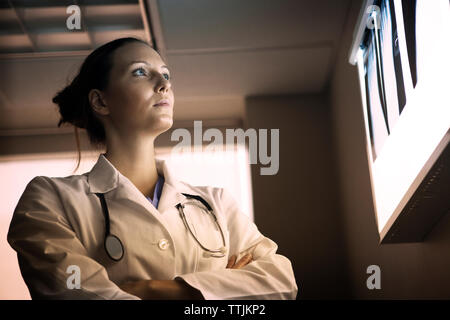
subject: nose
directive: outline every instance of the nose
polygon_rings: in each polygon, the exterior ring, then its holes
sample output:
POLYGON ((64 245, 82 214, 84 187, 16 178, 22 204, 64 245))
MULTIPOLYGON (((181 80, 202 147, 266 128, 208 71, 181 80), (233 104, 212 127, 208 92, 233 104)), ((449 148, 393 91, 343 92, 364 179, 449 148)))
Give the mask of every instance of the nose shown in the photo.
POLYGON ((155 87, 155 92, 158 93, 167 93, 169 90, 171 86, 171 84, 169 80, 165 79, 163 75, 159 75, 159 79, 155 87))

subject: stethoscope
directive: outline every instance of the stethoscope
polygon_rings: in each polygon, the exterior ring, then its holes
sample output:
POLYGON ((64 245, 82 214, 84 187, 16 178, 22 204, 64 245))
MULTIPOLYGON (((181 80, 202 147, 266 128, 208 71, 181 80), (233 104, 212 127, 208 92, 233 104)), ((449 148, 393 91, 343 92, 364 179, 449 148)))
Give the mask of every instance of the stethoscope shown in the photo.
MULTIPOLYGON (((202 249, 209 254, 210 257, 220 258, 224 257, 226 252, 226 245, 223 231, 212 208, 207 201, 202 198, 201 196, 182 193, 185 197, 197 200, 202 203, 207 210, 202 209, 212 216, 221 234, 222 242, 223 246, 218 249, 209 249, 201 243, 192 231, 188 223, 184 212, 185 204, 178 203, 175 207, 177 208, 186 227, 190 233, 202 249)), ((108 256, 115 261, 120 261, 124 255, 124 247, 120 238, 110 233, 110 219, 108 207, 103 193, 94 193, 99 197, 105 220, 105 231, 104 248, 108 256)))
MULTIPOLYGON (((175 206, 179 211, 181 217, 186 227, 190 233, 202 249, 209 254, 209 256, 217 258, 221 258, 225 256, 226 250, 226 246, 224 234, 222 229, 212 208, 207 201, 200 196, 196 195, 192 195, 185 193, 181 193, 188 198, 192 198, 202 203, 207 210, 205 211, 213 217, 215 223, 220 231, 223 245, 218 249, 210 249, 201 244, 201 243, 192 231, 187 221, 184 211, 185 206, 180 203, 175 206)), ((205 208, 200 208, 203 209, 205 208)))

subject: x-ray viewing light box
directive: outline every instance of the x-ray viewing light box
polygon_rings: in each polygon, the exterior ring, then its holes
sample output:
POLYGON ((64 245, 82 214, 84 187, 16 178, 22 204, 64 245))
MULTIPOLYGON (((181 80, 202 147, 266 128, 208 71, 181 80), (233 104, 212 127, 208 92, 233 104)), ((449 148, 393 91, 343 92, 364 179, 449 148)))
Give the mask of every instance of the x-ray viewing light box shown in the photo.
POLYGON ((357 65, 359 75, 366 136, 368 160, 374 206, 381 243, 412 242, 423 241, 425 237, 442 216, 450 211, 450 57, 450 4, 448 0, 380 0, 365 2, 361 10, 349 56, 349 63, 357 65))

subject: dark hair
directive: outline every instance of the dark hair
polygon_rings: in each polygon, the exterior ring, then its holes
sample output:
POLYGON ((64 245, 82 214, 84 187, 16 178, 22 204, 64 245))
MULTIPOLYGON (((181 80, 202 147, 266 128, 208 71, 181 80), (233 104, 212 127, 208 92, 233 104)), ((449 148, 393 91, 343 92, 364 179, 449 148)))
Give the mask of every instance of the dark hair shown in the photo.
POLYGON ((54 96, 52 101, 59 106, 59 112, 61 116, 58 127, 65 123, 71 123, 75 128, 75 135, 78 153, 78 163, 75 172, 78 168, 80 163, 81 155, 78 132, 78 128, 86 129, 91 144, 97 147, 104 146, 106 141, 105 131, 102 123, 94 114, 89 101, 88 94, 93 89, 104 90, 108 85, 109 76, 113 65, 113 54, 115 50, 126 44, 136 42, 145 44, 150 46, 146 41, 131 37, 118 38, 99 47, 89 54, 81 66, 79 72, 71 82, 54 96))

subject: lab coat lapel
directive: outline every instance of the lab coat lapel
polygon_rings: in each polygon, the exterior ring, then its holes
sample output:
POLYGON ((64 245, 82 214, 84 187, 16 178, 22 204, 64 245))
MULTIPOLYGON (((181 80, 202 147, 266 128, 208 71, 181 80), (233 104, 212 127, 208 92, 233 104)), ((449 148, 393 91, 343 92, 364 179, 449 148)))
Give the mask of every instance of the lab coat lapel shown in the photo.
POLYGON ((119 172, 115 168, 102 154, 100 154, 96 163, 89 173, 87 174, 89 186, 89 193, 106 193, 118 187, 119 172))
POLYGON ((158 205, 158 210, 162 215, 168 210, 175 208, 176 204, 180 203, 186 198, 180 192, 188 192, 185 190, 183 191, 183 186, 179 182, 177 178, 173 176, 167 165, 165 161, 158 159, 156 161, 156 166, 159 174, 164 176, 164 183, 162 191, 158 205))
POLYGON ((158 173, 164 177, 164 183, 157 210, 153 205, 134 185, 131 181, 119 172, 119 183, 120 191, 118 187, 116 196, 121 198, 125 197, 138 203, 154 215, 161 223, 167 227, 161 215, 170 210, 175 209, 176 204, 182 202, 185 198, 180 192, 186 192, 186 190, 178 189, 182 187, 175 177, 171 173, 164 160, 156 159, 156 166, 158 173))
POLYGON ((175 208, 176 204, 181 202, 186 198, 181 194, 180 185, 176 178, 170 173, 165 161, 156 159, 157 173, 164 176, 164 184, 157 210, 153 205, 128 178, 123 175, 101 154, 93 168, 88 174, 89 189, 91 193, 107 193, 114 190, 111 194, 106 195, 107 200, 113 200, 120 201, 120 199, 127 199, 136 203, 150 213, 164 226, 167 231, 170 230, 161 216, 165 211, 175 208))

